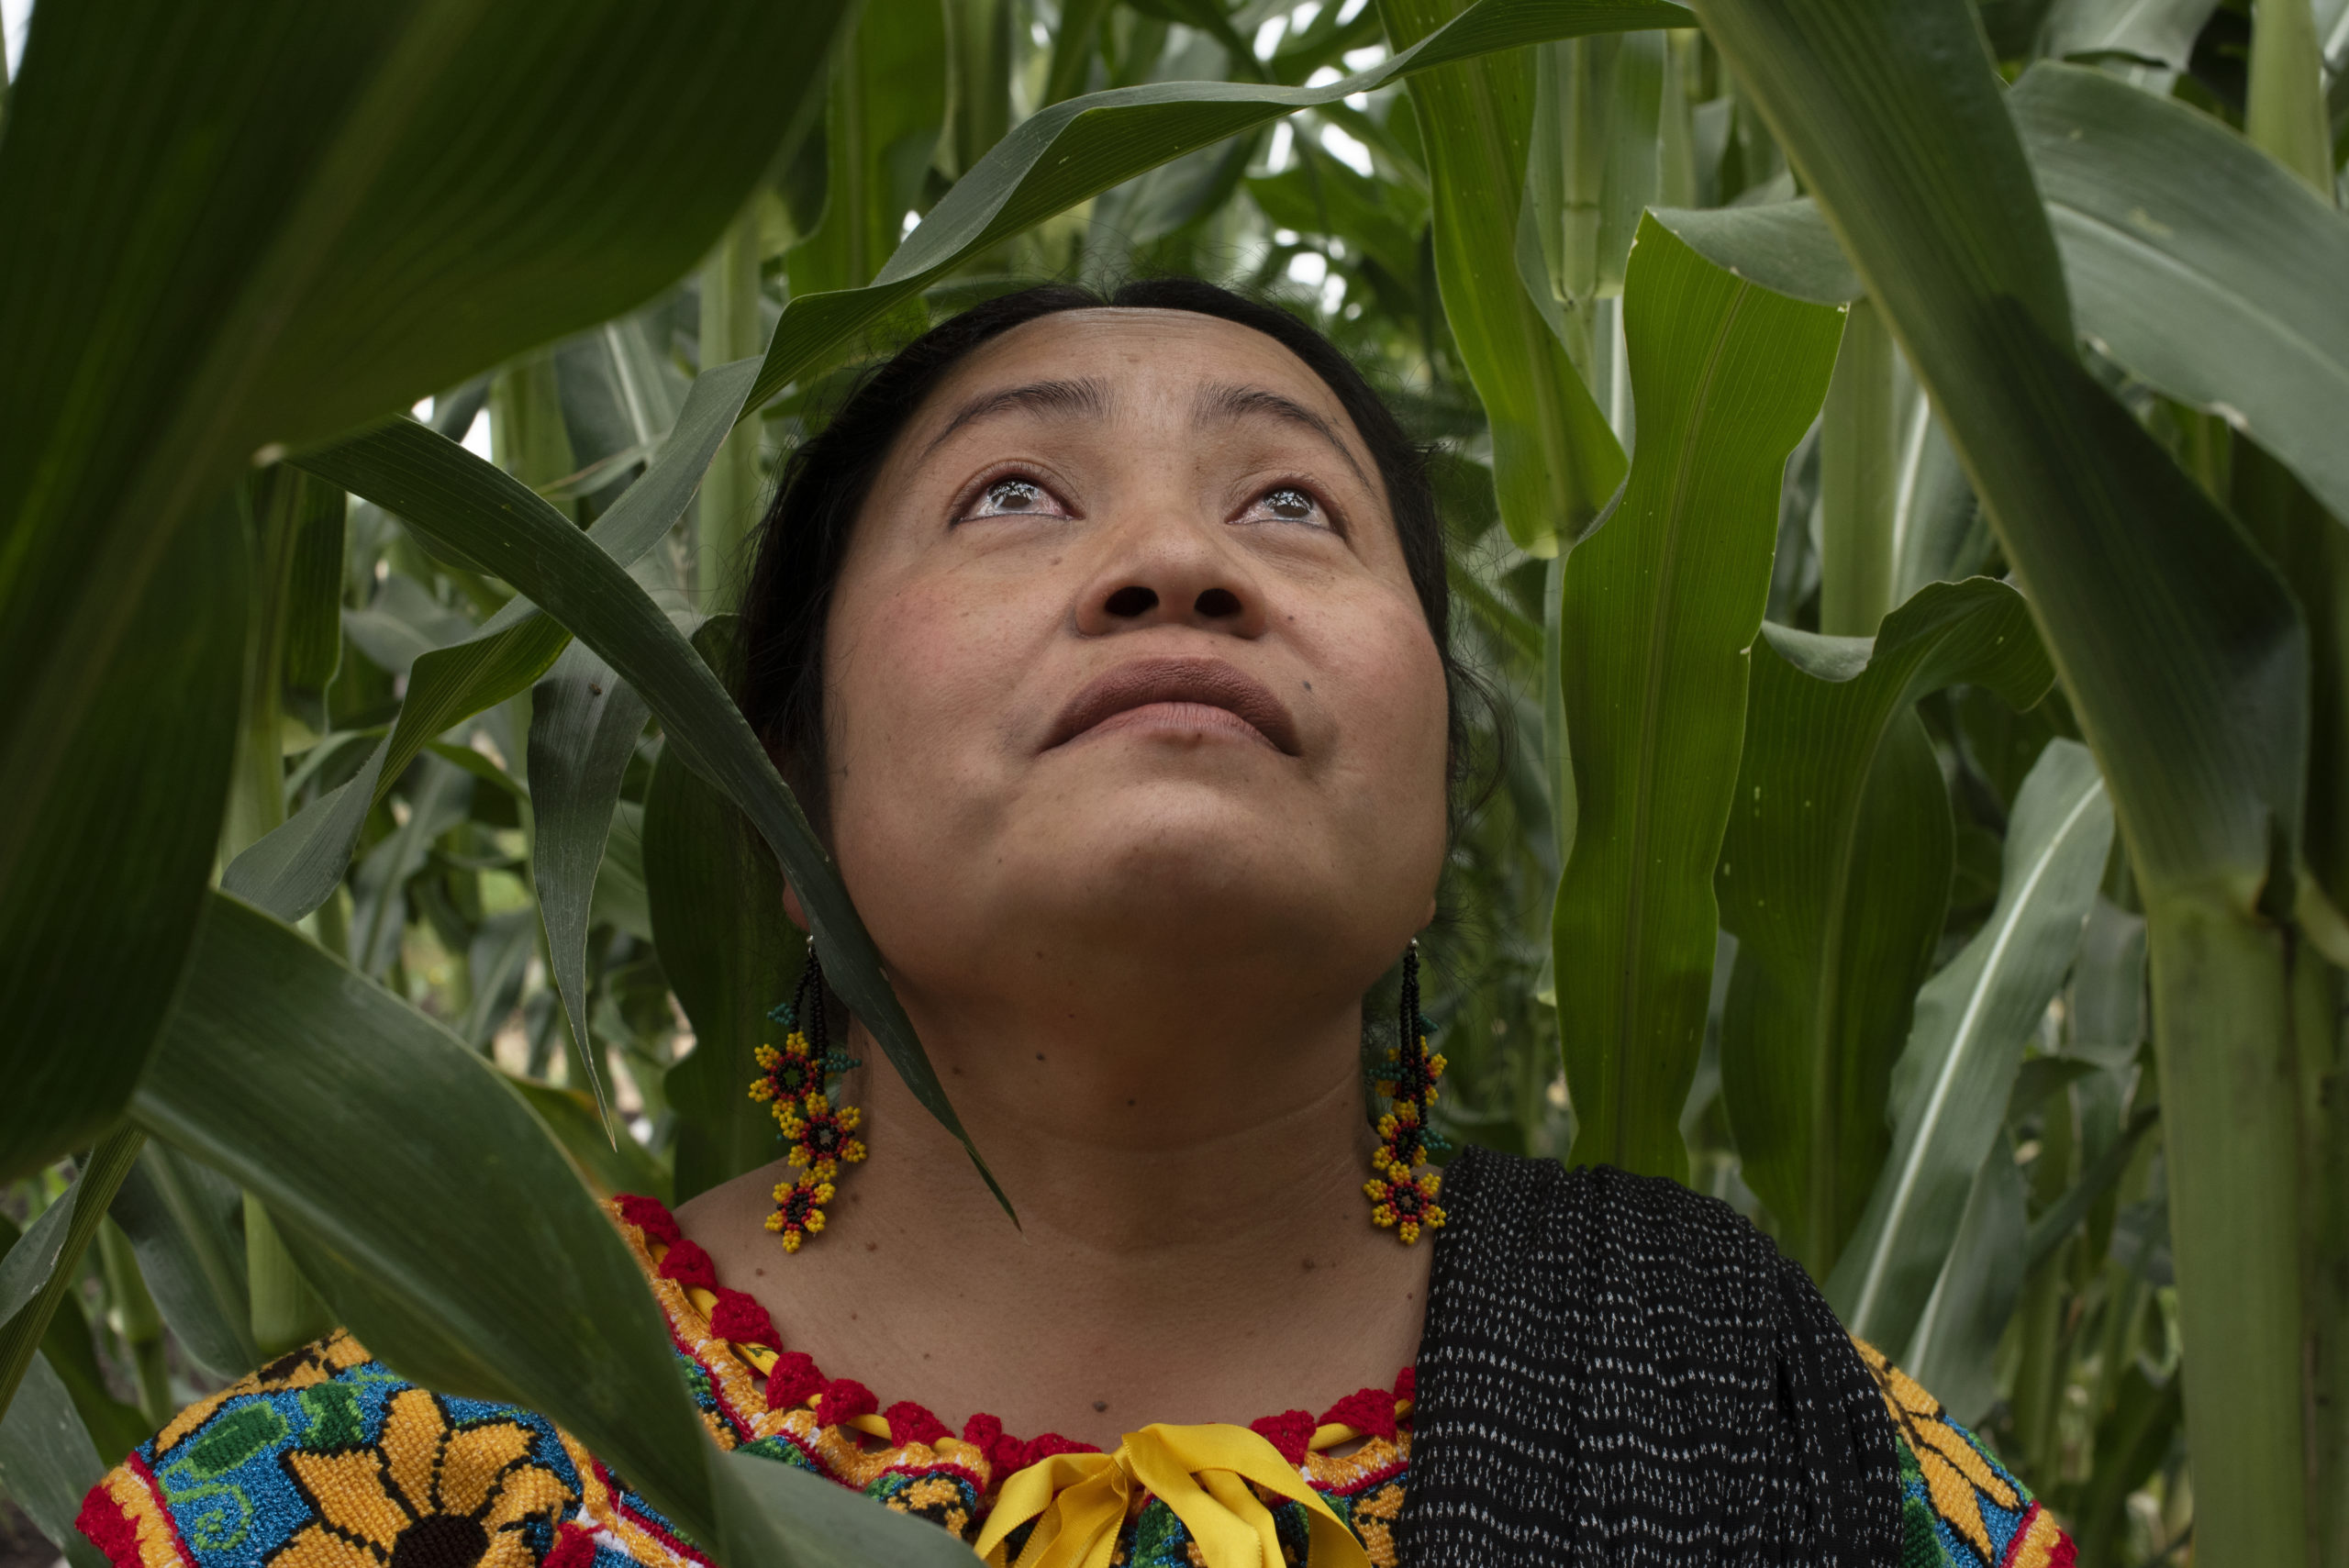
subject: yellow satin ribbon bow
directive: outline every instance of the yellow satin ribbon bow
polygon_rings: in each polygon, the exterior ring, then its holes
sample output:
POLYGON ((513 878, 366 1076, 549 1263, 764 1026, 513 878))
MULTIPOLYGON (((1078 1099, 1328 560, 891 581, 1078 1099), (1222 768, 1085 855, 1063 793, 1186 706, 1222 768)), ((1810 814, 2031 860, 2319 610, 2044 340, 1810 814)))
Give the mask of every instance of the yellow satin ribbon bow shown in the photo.
POLYGON ((1372 1568, 1361 1543, 1330 1507, 1263 1436, 1243 1427, 1218 1424, 1191 1426, 1153 1425, 1126 1435, 1116 1453, 1066 1453, 1049 1456, 1007 1479, 975 1549, 990 1568, 1107 1568, 1135 1495, 1142 1489, 1164 1502, 1186 1528, 1208 1568, 1280 1568, 1284 1562, 1272 1512, 1247 1484, 1251 1482, 1307 1507, 1310 1568, 1372 1568), (1008 1537, 1031 1518, 1039 1522, 1015 1562, 1008 1559, 1008 1537))

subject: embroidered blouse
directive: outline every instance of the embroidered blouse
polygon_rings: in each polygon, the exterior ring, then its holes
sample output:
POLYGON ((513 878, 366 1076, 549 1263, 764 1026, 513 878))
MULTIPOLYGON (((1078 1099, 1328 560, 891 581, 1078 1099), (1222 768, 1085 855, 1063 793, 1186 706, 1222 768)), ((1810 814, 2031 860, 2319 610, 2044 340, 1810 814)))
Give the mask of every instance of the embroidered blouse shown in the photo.
MULTIPOLYGON (((1145 1428, 1112 1456, 1051 1433, 1022 1440, 982 1413, 955 1432, 928 1409, 902 1400, 885 1407, 863 1383, 826 1377, 805 1354, 790 1352, 756 1301, 718 1283, 709 1259, 655 1200, 622 1196, 609 1207, 651 1283, 702 1418, 718 1444, 801 1467, 956 1533, 997 1568, 1098 1562, 1104 1536, 1119 1568, 1226 1568, 1227 1562, 1393 1567, 1412 1451, 1413 1373, 1348 1396, 1318 1416, 1294 1410, 1238 1427, 1145 1428)), ((512 1407, 440 1395, 405 1381, 340 1331, 189 1407, 92 1489, 77 1523, 118 1568, 707 1568, 711 1560, 576 1442, 541 1417, 512 1407)), ((1893 1418, 1902 1486, 1903 1568, 2069 1568, 2072 1545, 2020 1482, 1921 1389, 1863 1342, 1858 1347, 1893 1418)))

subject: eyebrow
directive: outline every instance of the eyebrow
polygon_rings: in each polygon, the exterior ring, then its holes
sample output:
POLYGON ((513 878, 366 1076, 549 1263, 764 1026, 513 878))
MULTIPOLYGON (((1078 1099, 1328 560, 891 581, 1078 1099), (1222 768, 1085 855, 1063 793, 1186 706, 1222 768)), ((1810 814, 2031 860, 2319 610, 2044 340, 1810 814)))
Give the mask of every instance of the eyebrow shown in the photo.
POLYGON ((1368 489, 1377 490, 1330 420, 1289 397, 1267 389, 1226 384, 1203 388, 1195 404, 1194 417, 1198 424, 1267 416, 1314 433, 1329 445, 1368 489))
POLYGON ((1108 411, 1109 397, 1105 384, 1095 378, 1033 383, 979 395, 961 406, 923 451, 925 458, 966 425, 1009 412, 1028 412, 1054 417, 1104 417, 1108 411))

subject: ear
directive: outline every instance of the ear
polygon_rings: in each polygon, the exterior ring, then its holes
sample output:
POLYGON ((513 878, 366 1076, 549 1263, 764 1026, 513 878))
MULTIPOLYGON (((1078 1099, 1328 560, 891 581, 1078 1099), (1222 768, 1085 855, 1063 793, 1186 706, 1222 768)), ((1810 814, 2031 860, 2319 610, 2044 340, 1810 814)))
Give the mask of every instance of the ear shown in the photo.
POLYGON ((1438 911, 1438 903, 1436 895, 1431 892, 1420 927, 1422 931, 1434 923, 1438 911))
POLYGON ((810 930, 810 922, 795 888, 786 881, 784 891, 783 899, 784 909, 787 918, 804 932, 810 930))

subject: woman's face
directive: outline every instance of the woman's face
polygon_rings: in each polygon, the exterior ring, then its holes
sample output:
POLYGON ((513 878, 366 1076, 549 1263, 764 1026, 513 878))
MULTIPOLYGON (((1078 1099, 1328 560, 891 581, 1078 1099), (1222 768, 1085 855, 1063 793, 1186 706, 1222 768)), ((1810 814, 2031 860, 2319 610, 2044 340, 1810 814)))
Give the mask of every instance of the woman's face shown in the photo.
POLYGON ((1297 1003, 1358 996, 1431 916, 1445 840, 1446 694, 1441 662, 1408 574, 1375 462, 1336 398, 1309 368, 1272 339, 1240 325, 1178 310, 1096 309, 1056 314, 1010 330, 970 354, 923 403, 897 440, 857 522, 828 620, 825 707, 834 847, 846 881, 908 1004, 947 1003, 1045 984, 1079 991, 1190 981, 1209 969, 1235 1002, 1286 992, 1297 1003))

